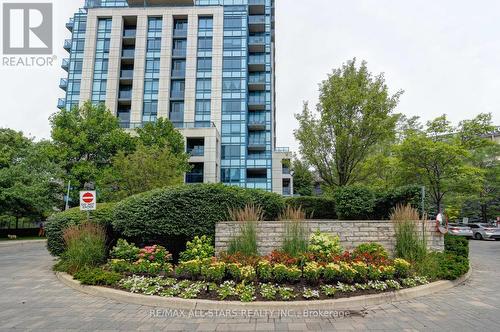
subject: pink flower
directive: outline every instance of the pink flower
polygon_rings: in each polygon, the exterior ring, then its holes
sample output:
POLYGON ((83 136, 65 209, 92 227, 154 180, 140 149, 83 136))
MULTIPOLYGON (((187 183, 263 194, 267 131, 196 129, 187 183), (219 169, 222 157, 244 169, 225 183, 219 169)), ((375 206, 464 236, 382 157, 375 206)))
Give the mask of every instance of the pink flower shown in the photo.
POLYGON ((152 255, 150 255, 149 258, 150 260, 154 260, 154 256, 152 255))

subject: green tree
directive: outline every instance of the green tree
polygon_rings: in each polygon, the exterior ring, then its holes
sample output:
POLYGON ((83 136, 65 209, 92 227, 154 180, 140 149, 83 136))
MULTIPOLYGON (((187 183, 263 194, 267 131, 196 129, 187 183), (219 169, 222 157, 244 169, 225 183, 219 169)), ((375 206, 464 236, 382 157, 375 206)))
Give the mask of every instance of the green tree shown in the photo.
POLYGON ((398 103, 402 90, 390 96, 383 74, 374 77, 368 70, 366 62, 362 62, 358 69, 356 65, 356 58, 344 64, 342 68, 334 70, 320 86, 320 96, 315 115, 306 103, 302 113, 295 116, 299 122, 299 129, 295 131, 295 136, 300 144, 300 151, 305 160, 312 165, 325 185, 330 188, 347 186, 356 183, 360 176, 360 167, 375 146, 395 135, 395 125, 400 115, 392 113, 398 103))
POLYGON ((299 159, 295 156, 292 163, 293 177, 294 193, 303 196, 309 196, 313 195, 314 177, 309 165, 306 162, 299 159))
POLYGON ((167 147, 175 154, 180 154, 185 152, 184 138, 180 132, 176 129, 171 121, 167 119, 161 118, 156 121, 145 124, 143 128, 137 129, 138 139, 142 144, 149 147, 156 146, 162 148, 167 147))
POLYGON ((173 153, 169 147, 147 146, 139 144, 134 152, 127 155, 123 152, 119 152, 113 159, 113 166, 105 172, 102 183, 103 195, 106 200, 113 201, 118 201, 132 195, 158 188, 183 184, 184 173, 189 171, 188 155, 184 153, 173 153))
POLYGON ((33 219, 46 217, 56 206, 60 184, 57 180, 61 171, 47 153, 51 143, 46 141, 36 143, 22 135, 22 133, 7 129, 0 130, 1 156, 2 164, 0 168, 0 215, 9 216, 15 219, 17 229, 21 218, 33 219))
POLYGON ((101 177, 103 172, 111 165, 111 159, 120 151, 129 152, 134 150, 134 140, 130 135, 120 128, 117 118, 110 113, 103 104, 97 106, 87 101, 81 108, 76 107, 70 110, 61 110, 50 118, 52 129, 51 135, 55 146, 55 156, 64 171, 63 179, 66 184, 70 179, 72 187, 76 189, 71 192, 72 202, 78 202, 78 192, 86 183, 94 183, 101 177))

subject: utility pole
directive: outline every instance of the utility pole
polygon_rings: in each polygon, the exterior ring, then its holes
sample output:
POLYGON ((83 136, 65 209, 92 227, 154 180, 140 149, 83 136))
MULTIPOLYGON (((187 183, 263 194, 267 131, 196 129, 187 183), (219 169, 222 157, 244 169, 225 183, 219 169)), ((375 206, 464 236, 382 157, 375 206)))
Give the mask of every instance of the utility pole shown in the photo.
POLYGON ((68 182, 67 192, 66 199, 65 210, 68 210, 69 208, 69 203, 70 187, 71 181, 68 182))

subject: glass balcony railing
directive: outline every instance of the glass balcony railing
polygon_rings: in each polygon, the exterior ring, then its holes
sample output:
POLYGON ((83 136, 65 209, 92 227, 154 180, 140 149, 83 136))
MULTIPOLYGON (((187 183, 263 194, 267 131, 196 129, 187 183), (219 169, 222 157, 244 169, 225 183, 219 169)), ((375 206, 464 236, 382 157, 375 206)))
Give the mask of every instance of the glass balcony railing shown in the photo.
POLYGON ((266 123, 266 118, 264 117, 249 117, 248 123, 251 125, 265 125, 266 123))
POLYGON ((187 36, 187 29, 174 29, 173 36, 177 38, 186 38, 187 36))
POLYGON ((172 53, 173 57, 184 57, 185 59, 186 55, 186 49, 173 49, 172 53))
POLYGON ((136 36, 136 29, 124 29, 123 33, 123 37, 126 38, 135 38, 136 36))
POLYGON ((178 122, 178 126, 177 128, 181 129, 185 129, 204 128, 215 128, 215 124, 212 122, 178 122))
POLYGON ((186 176, 186 183, 203 183, 204 179, 204 178, 203 174, 193 173, 187 173, 186 176))
POLYGON ((248 0, 248 5, 251 6, 265 6, 265 0, 248 0))
POLYGON ((122 52, 122 58, 134 58, 135 56, 135 50, 131 49, 123 49, 122 52))
POLYGON ((276 147, 275 150, 277 152, 290 152, 290 149, 287 147, 276 147))
POLYGON ((249 39, 249 44, 265 44, 265 36, 250 36, 249 39))
POLYGON ((119 99, 126 100, 130 100, 132 97, 132 91, 120 91, 119 94, 119 99))
POLYGON ((284 187, 283 190, 283 195, 286 196, 291 196, 291 188, 288 187, 284 187))
POLYGON ((71 49, 72 44, 72 40, 70 39, 66 39, 64 42, 64 49, 69 50, 71 49))
POLYGON ((265 74, 250 74, 249 79, 249 84, 265 84, 266 77, 265 74))
POLYGON ((284 174, 289 175, 290 173, 290 168, 286 167, 283 167, 282 170, 282 174, 284 174))
POLYGON ((66 23, 66 28, 70 31, 72 32, 74 27, 74 20, 75 19, 71 18, 70 17, 69 22, 66 23))
POLYGON ((185 78, 186 72, 186 70, 184 69, 179 70, 177 69, 173 69, 172 72, 172 78, 185 78))
POLYGON ((178 99, 184 99, 185 93, 184 91, 172 91, 171 94, 171 98, 178 99))
POLYGON ((64 90, 66 90, 68 85, 68 79, 64 78, 61 78, 60 80, 59 87, 64 90))
POLYGON ((62 61, 62 66, 61 64, 62 69, 66 70, 67 72, 69 68, 69 66, 70 60, 68 58, 64 58, 62 61))
POLYGON ((250 55, 249 60, 249 64, 264 64, 265 62, 265 55, 250 55))
POLYGON ((264 15, 250 15, 249 18, 249 24, 265 24, 265 21, 266 19, 264 15))
POLYGON ((121 121, 120 120, 119 125, 122 129, 133 129, 142 128, 143 126, 143 122, 135 122, 125 121, 121 121))
POLYGON ((66 99, 64 98, 59 98, 57 103, 57 107, 60 109, 61 109, 65 108, 66 104, 66 99))
POLYGON ((265 183, 267 182, 267 178, 263 177, 265 178, 257 178, 247 177, 247 182, 252 183, 265 183))
POLYGON ((123 79, 132 79, 133 77, 134 71, 132 70, 121 70, 120 74, 120 78, 123 79))
POLYGON ((193 148, 189 148, 187 149, 187 153, 195 157, 200 156, 204 156, 204 146, 194 146, 193 148))
POLYGON ((262 105, 266 103, 264 95, 251 95, 250 94, 248 103, 252 105, 262 105))

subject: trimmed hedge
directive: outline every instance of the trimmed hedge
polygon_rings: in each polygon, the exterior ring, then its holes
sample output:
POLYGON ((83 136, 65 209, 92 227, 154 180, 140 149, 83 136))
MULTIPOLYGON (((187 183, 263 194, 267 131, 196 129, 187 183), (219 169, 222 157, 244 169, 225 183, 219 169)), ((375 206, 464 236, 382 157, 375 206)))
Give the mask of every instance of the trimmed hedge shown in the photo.
POLYGON ((190 239, 198 235, 214 236, 216 222, 227 220, 229 208, 243 208, 246 204, 253 203, 262 206, 267 220, 275 220, 285 206, 283 196, 259 190, 249 190, 236 187, 231 187, 220 184, 205 184, 174 187, 155 190, 130 197, 118 203, 113 223, 114 229, 126 237, 133 239, 139 242, 158 242, 162 243, 167 239, 190 239))
POLYGON ((467 258, 469 257, 469 242, 465 237, 455 236, 448 234, 446 234, 444 238, 445 252, 454 254, 455 255, 467 258))
POLYGON ((345 187, 339 188, 335 191, 334 196, 336 211, 339 218, 345 220, 363 220, 372 219, 376 200, 375 193, 371 190, 365 187, 357 186, 352 186, 350 187, 345 187))
MULTIPOLYGON (((375 201, 375 205, 373 211, 373 220, 380 220, 389 219, 393 209, 398 205, 405 205, 409 204, 413 207, 420 211, 421 207, 421 187, 411 185, 413 186, 405 186, 397 188, 387 191, 375 193, 376 197, 375 201)), ((427 203, 424 205, 429 206, 427 203)))
MULTIPOLYGON (((63 238, 63 230, 72 225, 77 225, 87 220, 87 213, 80 211, 79 208, 73 208, 63 212, 56 213, 49 217, 45 226, 47 241, 47 247, 50 253, 55 256, 61 255, 65 251, 65 246, 63 238)), ((91 220, 105 227, 109 241, 113 240, 112 222, 114 218, 114 210, 115 204, 109 203, 105 204, 97 204, 97 210, 89 212, 91 220)))
POLYGON ((305 211, 307 218, 312 219, 331 219, 329 220, 337 219, 337 216, 335 208, 335 202, 333 198, 321 196, 303 196, 299 197, 290 197, 285 199, 285 203, 292 207, 296 208, 301 207, 305 211))

